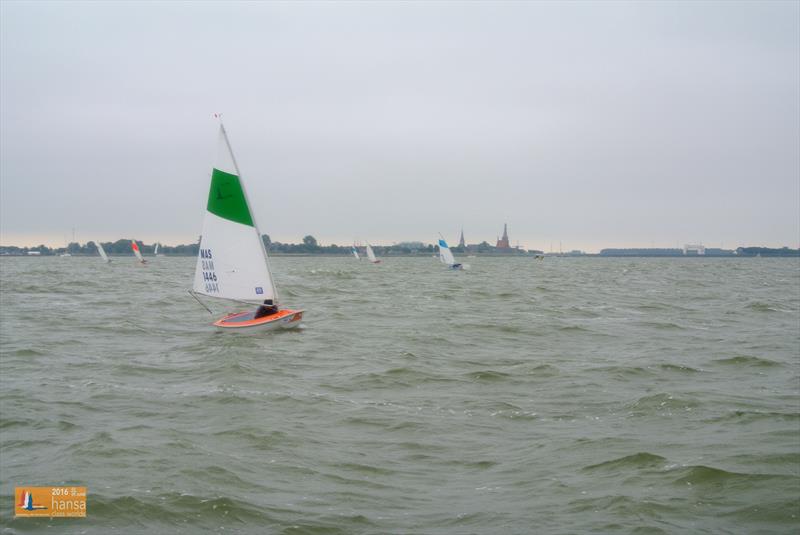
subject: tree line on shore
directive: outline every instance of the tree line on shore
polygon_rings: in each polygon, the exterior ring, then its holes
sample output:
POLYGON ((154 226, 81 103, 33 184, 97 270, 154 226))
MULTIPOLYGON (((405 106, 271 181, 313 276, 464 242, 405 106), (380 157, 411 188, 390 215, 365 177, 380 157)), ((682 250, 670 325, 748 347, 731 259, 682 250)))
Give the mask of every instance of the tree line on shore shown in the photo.
MULTIPOLYGON (((274 242, 265 234, 262 239, 269 253, 278 254, 302 254, 347 255, 352 254, 352 245, 322 245, 311 235, 305 236, 300 244, 274 242)), ((98 255, 96 243, 91 241, 84 244, 73 242, 62 248, 52 248, 42 245, 31 247, 0 246, 0 255, 31 255, 52 256, 68 253, 72 255, 98 255)), ((705 256, 720 257, 765 256, 800 257, 800 249, 756 247, 740 247, 734 250, 706 249, 705 256)), ((402 255, 432 255, 439 251, 437 245, 418 242, 403 242, 387 246, 372 245, 375 252, 379 256, 402 255)), ((682 249, 636 248, 628 249, 604 249, 597 255, 586 255, 576 252, 555 256, 684 256, 682 249)), ((542 254, 543 251, 518 249, 499 249, 485 242, 465 247, 450 247, 454 253, 500 254, 527 255, 542 254)), ((199 239, 197 243, 171 246, 159 244, 158 253, 170 256, 198 256, 199 246, 199 239)), ((120 239, 113 242, 101 242, 106 253, 112 255, 132 255, 131 239, 120 239)), ((156 244, 146 244, 137 240, 138 246, 143 254, 154 254, 156 244)), ((363 245, 357 248, 363 254, 363 245)))
MULTIPOLYGON (((286 254, 308 254, 347 255, 352 254, 352 245, 341 246, 335 244, 322 245, 311 235, 305 236, 301 243, 283 243, 271 240, 265 233, 261 238, 269 253, 286 254)), ((84 244, 76 242, 69 243, 66 247, 52 248, 42 245, 31 247, 0 246, 0 255, 26 255, 30 253, 46 256, 52 256, 67 253, 71 255, 98 255, 96 243, 91 241, 84 244)), ((377 255, 429 255, 438 252, 437 246, 420 242, 404 242, 388 246, 371 245, 377 255)), ((170 256, 197 256, 199 249, 199 239, 198 243, 178 245, 174 246, 159 244, 158 253, 170 256)), ((120 239, 113 242, 100 242, 108 255, 132 255, 131 239, 120 239)), ((507 252, 510 250, 499 250, 484 241, 480 244, 466 248, 458 247, 451 248, 455 253, 476 252, 480 253, 507 252)), ((140 250, 144 255, 154 254, 156 244, 147 244, 137 241, 140 250)), ((513 249, 509 251, 514 254, 524 254, 528 251, 513 249)), ((357 247, 363 254, 363 244, 357 247)))

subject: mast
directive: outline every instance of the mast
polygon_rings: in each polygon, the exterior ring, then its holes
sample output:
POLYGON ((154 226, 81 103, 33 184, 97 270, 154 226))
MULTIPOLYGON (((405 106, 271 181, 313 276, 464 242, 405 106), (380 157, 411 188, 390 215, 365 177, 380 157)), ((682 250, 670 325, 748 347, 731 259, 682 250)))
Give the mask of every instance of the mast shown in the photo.
POLYGON ((240 171, 225 128, 220 115, 219 119, 221 131, 233 163, 237 175, 241 184, 241 188, 250 213, 253 224, 267 269, 269 276, 272 289, 273 301, 275 305, 279 305, 279 300, 277 290, 274 282, 274 278, 272 274, 268 257, 256 218, 255 214, 250 203, 246 187, 245 187, 242 175, 240 171))

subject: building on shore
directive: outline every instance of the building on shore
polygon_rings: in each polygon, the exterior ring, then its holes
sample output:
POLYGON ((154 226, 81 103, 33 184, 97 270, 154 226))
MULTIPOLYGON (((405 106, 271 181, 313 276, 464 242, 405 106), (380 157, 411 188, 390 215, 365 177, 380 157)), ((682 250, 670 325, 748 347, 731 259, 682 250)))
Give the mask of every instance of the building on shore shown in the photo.
POLYGON ((700 244, 686 244, 683 249, 683 254, 686 255, 694 254, 695 255, 706 255, 706 249, 704 245, 700 244))
POLYGON ((462 249, 466 247, 463 230, 463 227, 462 227, 459 240, 458 247, 462 248, 462 249))
POLYGON ((511 249, 510 244, 507 232, 507 224, 508 223, 504 224, 504 229, 502 238, 498 238, 496 246, 497 249, 511 249))

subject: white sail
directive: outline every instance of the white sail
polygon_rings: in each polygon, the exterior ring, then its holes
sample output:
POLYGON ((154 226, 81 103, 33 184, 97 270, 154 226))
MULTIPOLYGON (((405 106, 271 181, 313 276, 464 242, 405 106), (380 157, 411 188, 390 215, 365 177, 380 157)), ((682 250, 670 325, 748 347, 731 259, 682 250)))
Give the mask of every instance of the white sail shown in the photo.
POLYGON ((154 256, 156 256, 158 255, 158 251, 159 245, 160 244, 156 243, 154 249, 154 256))
POLYGON ((439 257, 441 262, 449 266, 453 266, 455 264, 455 260, 453 255, 444 239, 439 239, 439 257))
POLYGON ((143 263, 145 262, 142 256, 139 248, 138 245, 134 239, 131 243, 132 249, 136 257, 139 262, 143 263))
POLYGON ((101 257, 104 262, 108 263, 111 261, 110 260, 100 242, 96 241, 95 243, 97 246, 98 251, 101 257))
POLYGON ((366 246, 366 253, 368 258, 371 262, 376 263, 377 259, 369 243, 367 243, 366 246))
POLYGON ((360 260, 360 257, 356 248, 354 244, 352 247, 352 252, 354 256, 357 260, 360 260))
POLYGON ((207 208, 204 219, 193 287, 194 292, 212 297, 256 303, 271 299, 277 304, 278 298, 269 268, 267 254, 249 204, 244 186, 224 126, 220 124, 217 162, 212 172, 207 208))

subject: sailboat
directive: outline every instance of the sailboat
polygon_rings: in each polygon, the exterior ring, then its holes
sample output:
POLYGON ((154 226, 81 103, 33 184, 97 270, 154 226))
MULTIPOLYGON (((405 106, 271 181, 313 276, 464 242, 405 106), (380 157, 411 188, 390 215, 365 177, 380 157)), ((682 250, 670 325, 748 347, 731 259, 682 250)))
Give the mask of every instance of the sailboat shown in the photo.
POLYGON ((446 242, 443 238, 440 238, 438 243, 439 247, 439 258, 441 262, 447 265, 450 269, 459 270, 463 269, 463 265, 460 263, 456 263, 453 255, 446 242))
POLYGON ((217 163, 212 172, 208 199, 203 225, 193 287, 190 293, 201 302, 198 295, 251 305, 251 311, 230 313, 212 324, 218 327, 234 329, 250 328, 273 329, 298 327, 303 316, 304 310, 280 309, 278 294, 270 269, 268 256, 247 195, 224 125, 220 119, 217 163))
POLYGON ((97 245, 98 252, 105 263, 109 263, 112 261, 111 260, 107 255, 104 249, 99 241, 95 241, 96 247, 97 245))
POLYGON ((366 248, 366 253, 368 258, 373 264, 377 264, 381 262, 381 260, 378 260, 375 255, 371 247, 367 241, 366 248))
MULTIPOLYGON (((64 253, 63 253, 58 256, 63 257, 69 257, 73 256, 69 253, 69 244, 68 244, 65 236, 65 244, 64 253)), ((72 231, 73 243, 75 242, 75 228, 73 227, 72 231)))
POLYGON ((139 262, 139 263, 143 265, 147 263, 147 261, 143 258, 138 245, 135 240, 131 240, 131 246, 134 254, 139 262))
POLYGON ((163 254, 159 254, 158 252, 160 244, 158 243, 156 243, 154 249, 154 256, 158 257, 162 257, 164 256, 163 254))
POLYGON ((352 252, 352 253, 356 259, 356 260, 360 260, 360 256, 359 255, 356 247, 354 243, 351 250, 352 252))

